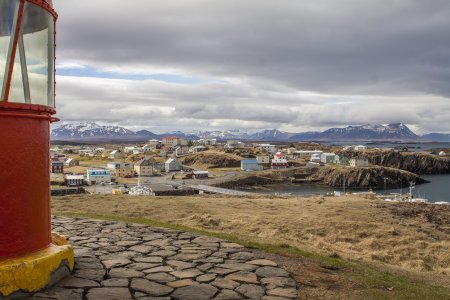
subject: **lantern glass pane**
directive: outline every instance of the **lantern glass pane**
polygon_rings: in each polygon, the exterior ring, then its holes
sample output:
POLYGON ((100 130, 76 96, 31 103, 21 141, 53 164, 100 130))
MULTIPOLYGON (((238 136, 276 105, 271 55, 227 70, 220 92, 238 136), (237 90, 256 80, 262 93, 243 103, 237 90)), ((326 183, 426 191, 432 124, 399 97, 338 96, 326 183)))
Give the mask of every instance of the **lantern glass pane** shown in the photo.
POLYGON ((26 2, 24 10, 24 14, 22 28, 23 43, 25 52, 30 94, 32 104, 36 104, 50 106, 54 107, 54 20, 52 15, 44 9, 34 4, 26 2))
POLYGON ((9 95, 9 102, 20 103, 25 103, 25 99, 24 88, 22 73, 20 57, 16 52, 14 66, 11 81, 11 83, 9 95))
POLYGON ((13 24, 16 10, 16 6, 18 6, 19 1, 15 0, 0 0, 0 92, 3 86, 5 78, 5 74, 7 74, 7 70, 5 70, 7 62, 8 52, 10 41, 11 36, 13 28, 13 24))

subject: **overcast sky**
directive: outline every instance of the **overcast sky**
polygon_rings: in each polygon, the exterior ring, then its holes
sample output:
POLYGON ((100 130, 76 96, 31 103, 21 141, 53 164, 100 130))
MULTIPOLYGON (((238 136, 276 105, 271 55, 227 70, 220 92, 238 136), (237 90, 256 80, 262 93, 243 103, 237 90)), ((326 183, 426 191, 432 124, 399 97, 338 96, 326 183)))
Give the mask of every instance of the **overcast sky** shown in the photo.
POLYGON ((418 133, 437 132, 450 132, 450 0, 177 0, 154 1, 144 0, 115 1, 109 0, 54 0, 55 7, 59 14, 57 30, 57 100, 58 116, 64 121, 97 121, 121 125, 131 129, 148 129, 156 131, 201 129, 274 128, 292 132, 326 129, 330 127, 363 124, 404 122, 418 133))

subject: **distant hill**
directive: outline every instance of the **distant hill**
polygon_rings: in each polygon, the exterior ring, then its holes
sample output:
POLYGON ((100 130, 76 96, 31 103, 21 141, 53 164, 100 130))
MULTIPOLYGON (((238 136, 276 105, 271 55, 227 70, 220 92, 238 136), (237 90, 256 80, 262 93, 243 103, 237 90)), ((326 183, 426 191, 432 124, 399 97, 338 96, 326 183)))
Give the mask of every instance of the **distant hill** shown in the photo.
POLYGON ((159 135, 154 133, 147 130, 141 130, 136 132, 136 136, 141 137, 146 140, 157 139, 161 138, 160 137, 159 135))
POLYGON ((435 133, 431 133, 422 136, 422 139, 438 142, 450 142, 450 134, 435 133))
POLYGON ((361 141, 384 140, 418 140, 421 138, 414 133, 403 123, 395 123, 397 124, 381 125, 374 125, 350 126, 343 128, 332 128, 322 132, 310 132, 294 135, 289 139, 299 141, 309 141, 313 140, 320 141, 361 141))

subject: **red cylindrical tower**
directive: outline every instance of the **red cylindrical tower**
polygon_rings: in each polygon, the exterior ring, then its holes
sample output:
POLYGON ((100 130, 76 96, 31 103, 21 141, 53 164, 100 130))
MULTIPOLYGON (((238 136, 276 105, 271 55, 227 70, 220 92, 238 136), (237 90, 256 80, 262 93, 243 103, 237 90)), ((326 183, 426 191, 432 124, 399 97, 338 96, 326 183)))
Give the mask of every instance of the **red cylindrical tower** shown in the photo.
POLYGON ((18 290, 33 291, 42 287, 49 281, 51 274, 61 263, 63 259, 67 260, 71 270, 73 266, 73 252, 70 246, 55 245, 52 240, 50 208, 50 162, 49 158, 50 130, 50 123, 54 120, 52 116, 55 112, 55 63, 55 26, 57 15, 52 6, 51 0, 0 0, 0 160, 0 298, 18 290), (38 279, 29 280, 26 267, 31 263, 32 268, 28 268, 38 279))
POLYGON ((0 169, 1 188, 0 201, 0 259, 18 256, 38 251, 48 246, 52 241, 51 237, 49 179, 49 127, 51 110, 44 107, 34 107, 19 105, 9 105, 3 102, 0 106, 0 140, 4 141, 0 150, 2 165, 0 169))

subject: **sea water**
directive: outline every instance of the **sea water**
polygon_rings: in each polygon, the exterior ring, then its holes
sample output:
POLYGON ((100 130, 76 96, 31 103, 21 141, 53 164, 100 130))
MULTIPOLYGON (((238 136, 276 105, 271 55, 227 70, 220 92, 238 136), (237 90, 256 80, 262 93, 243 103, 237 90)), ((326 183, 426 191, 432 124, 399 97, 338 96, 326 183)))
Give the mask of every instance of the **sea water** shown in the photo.
MULTIPOLYGON (((445 201, 450 202, 450 174, 443 175, 426 175, 420 176, 430 182, 424 184, 416 185, 412 192, 416 198, 425 198, 432 202, 436 202, 445 201)), ((342 191, 342 188, 335 188, 326 186, 305 184, 284 184, 280 185, 271 185, 263 189, 251 190, 258 193, 271 194, 286 194, 303 196, 318 195, 322 195, 336 191, 342 191)), ((404 194, 409 193, 409 187, 405 187, 401 189, 373 189, 373 191, 379 194, 401 193, 404 194)), ((359 192, 368 191, 368 188, 360 189, 346 189, 346 192, 359 192)))

